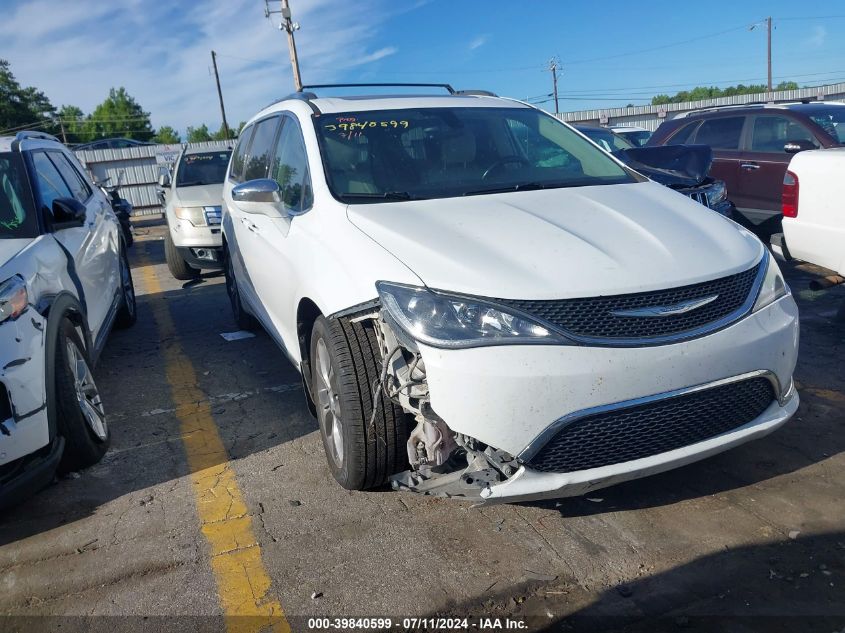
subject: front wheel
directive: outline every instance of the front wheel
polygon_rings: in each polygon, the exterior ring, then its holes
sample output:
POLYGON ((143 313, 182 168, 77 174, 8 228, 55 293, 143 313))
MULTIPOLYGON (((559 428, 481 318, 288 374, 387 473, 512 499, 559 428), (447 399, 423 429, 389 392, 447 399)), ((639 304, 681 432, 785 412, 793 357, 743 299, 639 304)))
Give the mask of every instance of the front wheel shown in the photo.
POLYGON ((119 280, 121 285, 122 303, 116 318, 115 323, 116 327, 121 329, 131 327, 136 322, 137 316, 136 299, 133 280, 127 254, 125 248, 121 248, 119 259, 119 280))
POLYGON ((224 272, 227 292, 229 299, 234 319, 238 327, 242 330, 250 331, 256 329, 257 325, 256 319, 244 309, 241 298, 240 291, 238 287, 231 256, 228 249, 224 249, 224 272))
POLYGON ((186 262, 177 249, 168 230, 165 239, 165 254, 166 262, 171 273, 175 279, 185 281, 195 279, 200 276, 200 270, 192 267, 186 262))
POLYGON ((100 461, 108 448, 111 437, 100 395, 91 371, 91 363, 85 345, 72 322, 65 317, 58 330, 55 357, 55 405, 58 433, 64 437, 66 446, 59 468, 63 473, 90 466, 100 461))
POLYGON ((310 390, 316 406, 321 435, 330 471, 338 483, 346 489, 361 490, 381 485, 392 475, 407 468, 406 442, 409 435, 409 416, 379 391, 374 401, 373 391, 380 372, 381 356, 372 323, 367 321, 353 323, 343 320, 328 320, 320 316, 313 327, 310 356, 310 390))

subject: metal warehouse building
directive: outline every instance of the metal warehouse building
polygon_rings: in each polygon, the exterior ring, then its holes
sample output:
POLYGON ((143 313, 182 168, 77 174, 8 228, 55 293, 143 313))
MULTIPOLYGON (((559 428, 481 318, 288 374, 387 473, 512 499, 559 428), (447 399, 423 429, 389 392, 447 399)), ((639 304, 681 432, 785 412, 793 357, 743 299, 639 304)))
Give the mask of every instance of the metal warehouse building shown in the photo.
POLYGON ((665 120, 673 118, 681 113, 716 106, 766 102, 783 102, 807 100, 825 100, 836 101, 845 100, 845 82, 829 85, 793 90, 776 91, 769 93, 759 93, 680 103, 588 110, 560 113, 557 118, 569 123, 605 125, 629 125, 638 126, 653 131, 665 120))

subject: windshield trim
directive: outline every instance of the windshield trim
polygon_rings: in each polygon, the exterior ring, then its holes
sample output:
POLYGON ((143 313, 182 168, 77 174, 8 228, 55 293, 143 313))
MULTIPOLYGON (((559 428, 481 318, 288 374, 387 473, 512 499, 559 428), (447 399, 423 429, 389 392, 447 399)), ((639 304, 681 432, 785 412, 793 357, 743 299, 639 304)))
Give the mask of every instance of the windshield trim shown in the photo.
MULTIPOLYGON (((323 115, 314 113, 311 117, 312 124, 319 149, 320 159, 323 170, 323 178, 332 197, 338 202, 348 206, 353 205, 391 203, 400 203, 418 200, 434 200, 465 197, 464 193, 448 191, 435 195, 420 195, 398 196, 367 198, 362 197, 353 203, 348 199, 352 196, 337 191, 333 182, 324 142, 325 136, 319 131, 319 124, 323 115)), ((565 126, 575 133, 584 136, 579 130, 544 111, 533 106, 519 107, 504 105, 500 107, 489 107, 477 108, 466 106, 411 107, 391 110, 393 112, 416 110, 469 109, 482 109, 489 112, 502 111, 509 112, 517 110, 524 111, 528 110, 536 112, 540 116, 553 120, 557 124, 565 126)), ((603 151, 599 146, 595 148, 617 165, 626 175, 627 179, 620 178, 618 182, 606 182, 587 184, 573 184, 572 187, 593 186, 614 186, 620 184, 633 184, 649 180, 611 154, 603 151)), ((347 112, 327 113, 331 116, 335 116, 360 112, 354 109, 347 112)), ((501 192, 487 194, 475 193, 474 196, 497 195, 501 192)), ((503 183, 503 185, 516 187, 521 182, 515 182, 510 185, 503 183)), ((555 183, 556 186, 549 186, 548 189, 564 188, 555 183)), ((509 193, 520 193, 517 188, 509 193)), ((537 189, 529 188, 523 191, 537 189)))

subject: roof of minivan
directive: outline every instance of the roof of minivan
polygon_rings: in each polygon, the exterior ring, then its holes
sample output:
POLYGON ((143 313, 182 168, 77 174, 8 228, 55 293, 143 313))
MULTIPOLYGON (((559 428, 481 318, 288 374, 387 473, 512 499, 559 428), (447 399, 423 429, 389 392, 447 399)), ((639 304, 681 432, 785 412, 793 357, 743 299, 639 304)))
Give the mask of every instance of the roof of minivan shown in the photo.
POLYGON ((338 113, 354 111, 364 111, 421 108, 469 107, 484 108, 500 108, 505 107, 528 108, 529 106, 514 100, 497 97, 461 95, 368 95, 362 96, 320 97, 309 101, 322 113, 338 113))

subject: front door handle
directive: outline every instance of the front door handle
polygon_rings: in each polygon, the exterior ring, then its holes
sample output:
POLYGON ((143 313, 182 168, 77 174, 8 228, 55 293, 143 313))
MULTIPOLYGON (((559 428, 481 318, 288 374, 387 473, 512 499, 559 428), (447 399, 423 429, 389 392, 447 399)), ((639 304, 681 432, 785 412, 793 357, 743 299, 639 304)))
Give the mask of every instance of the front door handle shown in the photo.
POLYGON ((253 232, 257 232, 258 228, 257 226, 247 219, 245 218, 241 218, 242 223, 251 231, 253 232))
POLYGON ((740 164, 740 168, 742 169, 749 170, 756 170, 760 168, 759 164, 752 162, 745 162, 740 164))

